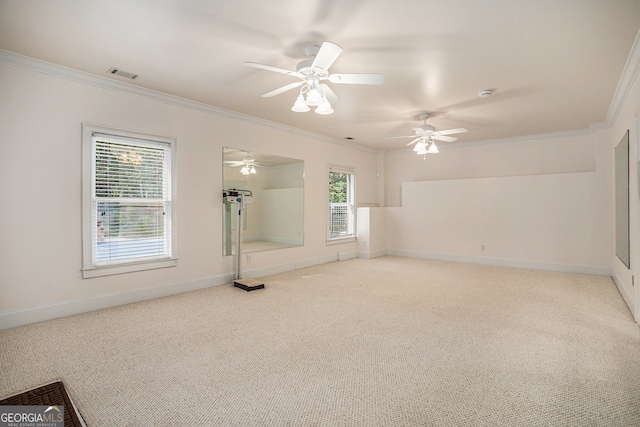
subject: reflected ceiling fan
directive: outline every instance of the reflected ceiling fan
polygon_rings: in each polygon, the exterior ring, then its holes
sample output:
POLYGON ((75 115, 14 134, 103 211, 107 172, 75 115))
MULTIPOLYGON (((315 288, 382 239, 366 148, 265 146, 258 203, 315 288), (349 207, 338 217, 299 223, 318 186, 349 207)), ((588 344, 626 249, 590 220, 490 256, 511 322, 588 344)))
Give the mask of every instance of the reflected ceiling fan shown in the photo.
POLYGON ((457 140, 455 137, 447 136, 448 135, 467 132, 467 128, 458 128, 438 131, 432 126, 427 124, 426 121, 429 117, 429 113, 424 113, 419 116, 423 120, 423 124, 421 127, 413 128, 415 134, 410 136, 405 136, 387 137, 384 139, 415 138, 405 145, 408 146, 416 144, 413 150, 419 155, 434 154, 439 152, 434 140, 446 142, 453 142, 457 140))
POLYGON ((243 168, 239 171, 244 175, 257 174, 256 167, 260 167, 266 165, 266 163, 259 163, 253 158, 247 156, 242 158, 242 160, 233 161, 233 160, 228 161, 224 161, 225 164, 231 167, 239 167, 243 168))
POLYGON ((262 97, 272 97, 296 88, 301 87, 299 94, 291 111, 304 112, 309 111, 311 106, 317 106, 315 112, 319 114, 330 114, 334 112, 330 105, 337 103, 339 99, 329 86, 322 82, 327 80, 332 83, 343 84, 381 85, 384 81, 384 74, 330 74, 329 69, 336 60, 343 50, 340 46, 330 42, 324 42, 320 47, 313 45, 305 47, 305 52, 311 59, 305 60, 297 64, 295 72, 289 70, 251 62, 245 62, 246 65, 257 68, 280 73, 299 78, 300 81, 289 84, 262 95, 262 97))

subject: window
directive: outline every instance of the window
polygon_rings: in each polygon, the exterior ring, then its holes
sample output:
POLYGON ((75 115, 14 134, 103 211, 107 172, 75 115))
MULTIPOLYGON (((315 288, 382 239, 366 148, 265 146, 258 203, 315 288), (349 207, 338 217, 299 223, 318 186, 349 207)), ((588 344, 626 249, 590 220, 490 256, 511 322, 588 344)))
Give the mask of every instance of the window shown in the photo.
POLYGON ((83 129, 84 168, 83 185, 83 274, 85 278, 133 271, 176 266, 175 167, 175 140, 166 138, 85 125, 83 129))
POLYGON ((334 241, 340 239, 355 239, 355 175, 353 170, 335 167, 330 167, 328 185, 329 189, 328 236, 328 241, 334 241))

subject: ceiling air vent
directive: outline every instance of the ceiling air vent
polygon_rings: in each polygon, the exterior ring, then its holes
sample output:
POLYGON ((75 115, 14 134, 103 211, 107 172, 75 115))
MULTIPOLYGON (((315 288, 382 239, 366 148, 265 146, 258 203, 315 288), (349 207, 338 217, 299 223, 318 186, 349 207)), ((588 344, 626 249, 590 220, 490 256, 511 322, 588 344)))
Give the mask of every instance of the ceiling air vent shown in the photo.
POLYGON ((113 67, 108 70, 109 75, 110 74, 116 75, 118 76, 133 80, 135 80, 140 77, 139 76, 138 74, 135 74, 127 72, 115 67, 113 67))

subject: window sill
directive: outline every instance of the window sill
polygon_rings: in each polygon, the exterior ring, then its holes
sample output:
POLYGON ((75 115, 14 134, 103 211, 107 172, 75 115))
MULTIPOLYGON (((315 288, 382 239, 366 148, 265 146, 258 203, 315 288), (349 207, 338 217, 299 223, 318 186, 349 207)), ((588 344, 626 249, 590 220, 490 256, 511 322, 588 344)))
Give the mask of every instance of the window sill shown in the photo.
POLYGON ((355 236, 347 236, 345 237, 333 238, 326 241, 326 245, 331 245, 349 243, 357 241, 355 236))
POLYGON ((177 266, 177 258, 170 258, 172 259, 167 259, 152 261, 132 263, 121 264, 88 268, 82 270, 83 278, 89 278, 133 272, 155 269, 173 267, 177 266))

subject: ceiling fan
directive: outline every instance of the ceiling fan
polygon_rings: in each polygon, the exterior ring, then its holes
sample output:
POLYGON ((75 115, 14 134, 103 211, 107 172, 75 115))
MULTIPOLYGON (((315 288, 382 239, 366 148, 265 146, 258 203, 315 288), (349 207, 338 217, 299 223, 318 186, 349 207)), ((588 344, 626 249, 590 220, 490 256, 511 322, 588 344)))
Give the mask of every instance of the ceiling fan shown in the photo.
POLYGON ((291 83, 262 95, 262 97, 272 97, 301 86, 300 92, 292 109, 295 112, 305 112, 310 110, 309 106, 316 106, 316 114, 331 114, 333 110, 330 105, 337 103, 339 99, 329 86, 320 82, 327 81, 338 84, 350 84, 379 85, 384 82, 384 74, 330 74, 329 69, 336 60, 343 50, 340 46, 330 42, 323 42, 321 46, 312 45, 305 48, 305 53, 311 58, 297 64, 295 72, 289 70, 251 62, 245 62, 246 65, 257 68, 280 73, 299 78, 298 82, 291 83))
POLYGON ((225 161, 224 163, 231 167, 241 167, 240 172, 244 175, 254 174, 257 173, 256 168, 265 165, 265 163, 260 163, 256 161, 256 160, 252 158, 247 156, 242 158, 242 160, 232 161, 225 161))
POLYGON ((435 143, 435 140, 446 142, 453 142, 457 140, 455 137, 447 136, 448 135, 467 132, 467 129, 463 128, 458 128, 438 131, 432 126, 427 124, 426 121, 429 116, 429 113, 424 113, 419 116, 423 120, 423 124, 421 127, 413 128, 415 134, 410 136, 405 136, 387 137, 384 139, 415 138, 405 145, 408 146, 415 144, 414 150, 420 155, 431 153, 439 153, 438 149, 435 143))

